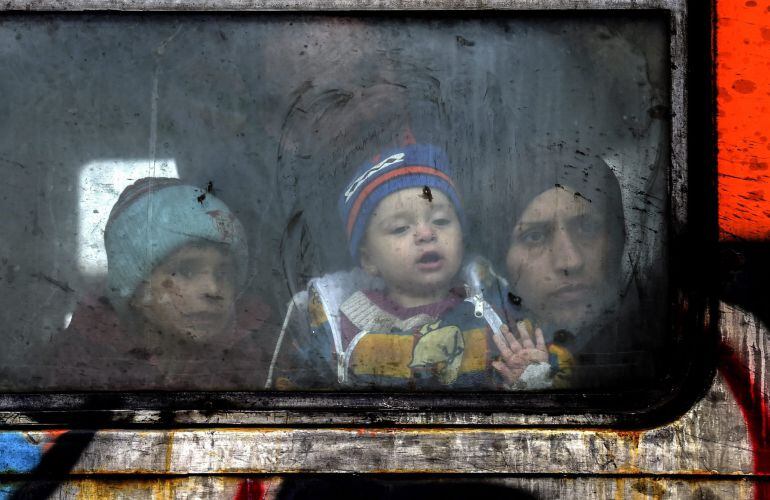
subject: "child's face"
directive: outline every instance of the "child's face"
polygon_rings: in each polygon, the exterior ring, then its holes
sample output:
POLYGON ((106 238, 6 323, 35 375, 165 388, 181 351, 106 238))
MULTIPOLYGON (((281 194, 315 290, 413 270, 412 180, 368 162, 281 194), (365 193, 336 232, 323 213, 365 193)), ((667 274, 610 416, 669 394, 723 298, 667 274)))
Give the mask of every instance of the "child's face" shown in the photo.
POLYGON ((416 298, 422 297, 434 299, 447 293, 453 279, 459 270, 463 255, 463 247, 461 227, 453 205, 443 192, 432 190, 432 201, 427 200, 422 188, 408 188, 389 195, 381 201, 371 216, 360 252, 363 267, 369 273, 383 278, 390 294, 416 298))
POLYGON ((214 244, 186 245, 173 253, 154 269, 149 279, 137 292, 133 303, 148 324, 165 334, 172 334, 194 342, 213 340, 233 324, 235 313, 235 268, 233 259, 225 250, 214 244))

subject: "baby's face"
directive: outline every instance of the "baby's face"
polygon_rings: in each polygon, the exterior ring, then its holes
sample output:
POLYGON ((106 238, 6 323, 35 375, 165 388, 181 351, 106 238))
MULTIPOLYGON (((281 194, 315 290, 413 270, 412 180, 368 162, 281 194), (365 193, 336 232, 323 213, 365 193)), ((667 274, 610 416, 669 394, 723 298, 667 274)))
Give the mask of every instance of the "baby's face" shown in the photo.
POLYGON ((232 258, 225 250, 214 244, 187 245, 173 253, 154 269, 149 279, 137 294, 140 298, 137 305, 146 321, 166 335, 171 334, 193 342, 204 342, 213 340, 233 323, 235 312, 235 266, 232 258))
MULTIPOLYGON (((385 282, 390 295, 416 298, 418 302, 429 303, 419 298, 431 300, 442 297, 448 292, 452 281, 459 270, 463 255, 462 231, 454 206, 444 194, 436 189, 432 191, 432 202, 425 196, 422 188, 408 188, 389 195, 380 202, 370 218, 361 250, 361 258, 364 269, 371 274, 381 276, 385 282)), ((422 305, 422 303, 402 304, 407 306, 422 305)))

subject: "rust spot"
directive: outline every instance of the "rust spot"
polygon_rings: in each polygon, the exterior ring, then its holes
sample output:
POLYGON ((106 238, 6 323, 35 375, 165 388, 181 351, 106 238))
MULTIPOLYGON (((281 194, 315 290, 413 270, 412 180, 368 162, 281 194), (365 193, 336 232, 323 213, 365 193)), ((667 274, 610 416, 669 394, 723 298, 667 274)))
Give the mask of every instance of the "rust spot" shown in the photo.
POLYGON ((749 169, 752 170, 767 170, 768 166, 767 162, 761 162, 756 159, 757 158, 752 158, 749 164, 749 169))
POLYGON ((718 86, 718 95, 719 99, 724 100, 722 101, 728 102, 732 100, 732 97, 729 92, 726 88, 720 86, 719 88, 718 86))
POLYGON ((638 449, 640 441, 641 436, 641 432, 637 431, 617 431, 617 435, 622 439, 630 442, 633 449, 638 449))
POLYGON ((645 479, 647 478, 637 480, 632 483, 632 488, 636 491, 645 495, 649 498, 658 499, 662 498, 666 491, 666 489, 660 481, 651 479, 645 479))
POLYGON ((740 79, 733 82, 732 88, 736 91, 740 93, 747 94, 754 92, 756 89, 756 84, 750 80, 740 79))
POLYGON ((766 41, 770 41, 770 28, 766 27, 762 27, 761 30, 761 34, 762 38, 766 41))
POLYGON ((745 5, 748 7, 755 7, 757 6, 757 2, 753 0, 749 0, 745 2, 745 5))

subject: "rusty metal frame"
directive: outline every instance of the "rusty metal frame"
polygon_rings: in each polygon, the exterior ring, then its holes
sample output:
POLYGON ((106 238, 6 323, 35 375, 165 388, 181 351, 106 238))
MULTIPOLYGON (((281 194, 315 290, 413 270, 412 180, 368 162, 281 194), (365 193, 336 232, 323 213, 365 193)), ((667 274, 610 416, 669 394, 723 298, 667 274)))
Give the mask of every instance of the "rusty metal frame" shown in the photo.
MULTIPOLYGON (((433 394, 311 393, 144 393, 122 394, 102 393, 0 394, 0 426, 51 427, 60 426, 98 428, 109 426, 129 427, 228 426, 252 425, 271 426, 437 426, 469 427, 504 426, 597 426, 629 427, 648 426, 669 421, 684 413, 707 390, 714 373, 715 346, 718 338, 715 303, 707 291, 692 299, 686 292, 677 299, 701 308, 702 314, 693 316, 694 327, 681 332, 694 354, 681 379, 652 395, 647 392, 643 402, 625 393, 626 402, 605 394, 469 393, 433 394)), ((674 237, 680 239, 692 222, 690 205, 692 188, 688 178, 688 97, 686 89, 688 67, 688 0, 145 0, 5 0, 0 6, 0 13, 27 12, 127 11, 224 12, 348 12, 451 11, 455 12, 516 11, 574 12, 579 11, 661 11, 668 14, 670 21, 671 166, 669 172, 669 219, 674 237)), ((688 245, 694 248, 709 242, 711 228, 706 228, 701 236, 688 245)))

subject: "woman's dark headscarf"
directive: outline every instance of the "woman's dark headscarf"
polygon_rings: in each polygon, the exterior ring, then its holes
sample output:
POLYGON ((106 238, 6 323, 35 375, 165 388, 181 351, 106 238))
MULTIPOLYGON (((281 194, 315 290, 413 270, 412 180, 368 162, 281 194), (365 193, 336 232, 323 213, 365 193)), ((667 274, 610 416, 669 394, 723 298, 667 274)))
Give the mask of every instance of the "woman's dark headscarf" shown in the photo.
MULTIPOLYGON (((566 346, 575 357, 575 369, 570 383, 574 386, 596 386, 607 387, 613 385, 644 384, 659 372, 657 348, 660 340, 654 334, 660 326, 655 308, 645 308, 646 314, 641 314, 639 295, 626 289, 631 276, 624 276, 622 262, 626 253, 625 245, 626 223, 621 189, 618 179, 602 158, 585 151, 564 147, 528 148, 520 153, 516 162, 511 165, 506 189, 510 197, 503 213, 508 224, 505 230, 507 241, 501 245, 504 254, 511 248, 513 230, 536 197, 552 189, 564 189, 573 196, 583 198, 594 213, 603 213, 608 244, 605 259, 601 268, 606 282, 601 293, 605 301, 602 306, 592 308, 596 314, 575 331, 562 330, 562 325, 548 324, 552 317, 530 318, 542 322, 541 326, 551 329, 554 341, 566 346)), ((516 317, 510 319, 528 318, 530 311, 521 300, 522 309, 518 311, 511 310, 516 317)), ((527 290, 516 290, 516 285, 511 282, 512 292, 527 296, 527 290)))
POLYGON ((621 190, 617 177, 601 158, 588 152, 558 144, 546 147, 525 147, 519 152, 509 169, 506 204, 498 213, 503 214, 507 225, 504 232, 506 241, 502 242, 502 263, 511 241, 511 236, 516 225, 533 200, 541 194, 554 188, 563 188, 590 203, 593 208, 606 214, 607 226, 609 233, 610 249, 608 266, 615 266, 618 273, 625 241, 625 221, 621 190))

